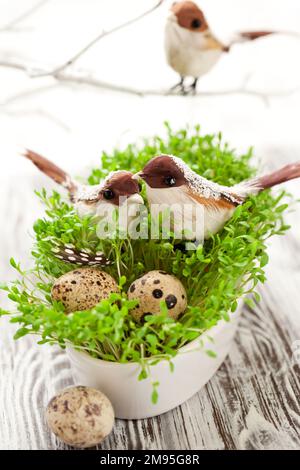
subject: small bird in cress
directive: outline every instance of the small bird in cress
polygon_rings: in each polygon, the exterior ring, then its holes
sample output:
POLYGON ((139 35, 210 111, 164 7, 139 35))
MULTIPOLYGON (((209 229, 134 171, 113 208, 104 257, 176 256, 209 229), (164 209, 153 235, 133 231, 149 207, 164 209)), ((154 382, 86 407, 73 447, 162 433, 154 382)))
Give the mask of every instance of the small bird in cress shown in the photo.
POLYGON ((191 77, 195 79, 190 87, 191 91, 195 91, 198 79, 203 75, 210 71, 213 66, 217 63, 223 53, 228 52, 233 44, 259 38, 274 33, 270 31, 254 31, 240 33, 229 45, 225 45, 217 39, 211 30, 202 10, 193 1, 182 1, 173 3, 171 9, 171 13, 167 20, 165 30, 165 51, 168 64, 180 75, 180 82, 171 89, 179 88, 184 93, 187 91, 184 86, 184 81, 185 77, 191 77))
MULTIPOLYGON (((132 173, 122 170, 111 172, 100 184, 94 185, 81 185, 76 182, 63 170, 46 158, 35 152, 27 149, 22 155, 28 159, 42 172, 66 189, 77 213, 81 217, 88 215, 99 215, 99 209, 105 209, 105 205, 112 207, 118 207, 126 201, 128 213, 128 225, 130 222, 130 214, 135 212, 130 210, 144 203, 143 199, 139 193, 140 189, 138 182, 132 178, 132 173)), ((56 257, 75 264, 102 265, 107 265, 112 263, 100 251, 95 256, 83 250, 79 252, 75 250, 73 246, 69 245, 59 249, 53 248, 53 251, 56 257)))
POLYGON ((155 157, 146 164, 142 171, 134 175, 135 179, 141 178, 146 184, 146 191, 152 214, 152 207, 159 211, 161 204, 174 205, 174 220, 179 221, 186 217, 191 217, 193 224, 196 225, 195 232, 191 237, 187 235, 185 239, 195 239, 200 242, 221 230, 225 224, 232 216, 237 206, 243 204, 248 196, 257 194, 265 189, 270 188, 281 183, 300 177, 300 162, 288 165, 272 173, 245 181, 230 187, 220 185, 203 177, 192 171, 186 163, 178 157, 170 155, 161 155, 155 157), (199 220, 195 218, 195 209, 201 207, 201 224, 197 224, 199 220), (186 208, 193 209, 188 214, 186 208))

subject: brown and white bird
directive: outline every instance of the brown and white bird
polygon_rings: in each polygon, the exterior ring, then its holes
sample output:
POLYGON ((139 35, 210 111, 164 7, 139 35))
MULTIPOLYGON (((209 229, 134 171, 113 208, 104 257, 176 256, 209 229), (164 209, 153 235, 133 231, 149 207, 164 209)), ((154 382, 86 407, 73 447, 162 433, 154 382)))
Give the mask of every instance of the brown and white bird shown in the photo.
POLYGON ((209 72, 218 61, 224 52, 228 52, 233 44, 256 39, 274 33, 270 31, 261 31, 243 32, 236 36, 228 46, 219 41, 211 30, 203 12, 193 1, 182 1, 173 3, 171 9, 171 13, 167 20, 165 30, 165 51, 168 64, 180 75, 180 82, 172 88, 174 89, 179 88, 183 92, 187 91, 184 86, 184 79, 191 76, 194 80, 191 86, 191 90, 195 91, 198 79, 203 75, 209 72))
POLYGON ((195 218, 196 208, 201 208, 201 224, 197 221, 194 233, 190 236, 185 236, 184 239, 195 239, 200 241, 221 230, 225 224, 232 216, 237 206, 243 204, 248 196, 257 194, 265 189, 270 188, 281 183, 300 177, 300 162, 288 165, 272 173, 245 181, 230 187, 220 185, 201 176, 192 171, 187 164, 177 157, 170 155, 160 155, 149 161, 141 172, 137 173, 134 177, 143 179, 146 184, 146 191, 152 214, 156 215, 155 209, 152 213, 152 206, 159 212, 162 205, 174 206, 174 220, 179 223, 185 217, 195 218), (188 211, 185 209, 193 209, 188 211))
MULTIPOLYGON (((93 185, 85 185, 79 184, 72 179, 67 173, 52 162, 39 154, 30 150, 26 150, 22 156, 28 159, 41 171, 66 189, 77 213, 81 217, 88 215, 94 216, 99 216, 106 213, 106 209, 110 210, 119 207, 126 202, 127 203, 128 225, 130 222, 130 216, 135 214, 135 209, 144 202, 140 194, 140 190, 138 182, 132 178, 132 172, 120 170, 110 173, 101 184, 93 185)), ((72 246, 68 246, 57 250, 54 248, 53 252, 57 257, 76 264, 103 265, 111 264, 101 252, 93 256, 86 252, 76 252, 72 246)))

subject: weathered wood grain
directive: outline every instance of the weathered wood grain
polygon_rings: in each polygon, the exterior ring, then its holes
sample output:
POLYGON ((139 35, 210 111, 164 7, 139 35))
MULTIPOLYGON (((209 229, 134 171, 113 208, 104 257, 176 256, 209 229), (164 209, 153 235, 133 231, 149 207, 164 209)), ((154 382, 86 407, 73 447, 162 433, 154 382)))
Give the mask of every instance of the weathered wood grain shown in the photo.
MULTIPOLYGON (((300 275, 299 264, 300 243, 294 229, 284 238, 273 239, 270 249, 271 262, 268 268, 268 283, 258 288, 263 300, 252 309, 245 308, 234 344, 228 357, 214 377, 205 388, 181 406, 168 413, 152 419, 133 421, 117 420, 113 432, 98 449, 300 449, 300 367, 293 358, 292 343, 300 338, 300 275)), ((0 449, 59 449, 67 448, 50 433, 45 423, 44 410, 48 401, 55 392, 73 383, 69 361, 64 352, 55 347, 37 346, 34 338, 12 339, 14 328, 4 317, 0 322, 0 365, 1 369, 0 390, 0 449)), ((38 186, 38 180, 30 180, 17 191, 13 191, 9 182, 0 203, 2 227, 0 248, 1 266, 1 280, 7 280, 13 273, 7 268, 10 255, 27 262, 31 239, 25 235, 40 210, 32 195, 32 188, 38 186)), ((290 215, 291 223, 298 229, 299 212, 290 215)))

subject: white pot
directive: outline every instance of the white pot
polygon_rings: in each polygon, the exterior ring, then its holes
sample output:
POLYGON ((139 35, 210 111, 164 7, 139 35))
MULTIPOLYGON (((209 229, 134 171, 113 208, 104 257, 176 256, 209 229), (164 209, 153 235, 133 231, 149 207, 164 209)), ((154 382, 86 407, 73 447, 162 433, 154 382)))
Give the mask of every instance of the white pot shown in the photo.
POLYGON ((156 416, 170 410, 186 401, 202 388, 212 377, 224 360, 228 353, 237 328, 241 308, 232 315, 229 323, 223 320, 200 337, 204 343, 204 347, 199 349, 199 338, 181 348, 177 356, 172 361, 175 367, 173 372, 171 372, 167 361, 163 361, 151 367, 152 381, 159 381, 158 392, 159 397, 156 405, 151 402, 152 385, 149 379, 138 381, 140 367, 138 363, 127 363, 123 364, 105 361, 91 357, 86 353, 77 351, 68 347, 67 352, 71 362, 75 383, 96 388, 104 392, 111 401, 117 418, 130 419, 138 419, 156 416), (216 358, 207 356, 206 349, 212 350, 217 354, 216 358))

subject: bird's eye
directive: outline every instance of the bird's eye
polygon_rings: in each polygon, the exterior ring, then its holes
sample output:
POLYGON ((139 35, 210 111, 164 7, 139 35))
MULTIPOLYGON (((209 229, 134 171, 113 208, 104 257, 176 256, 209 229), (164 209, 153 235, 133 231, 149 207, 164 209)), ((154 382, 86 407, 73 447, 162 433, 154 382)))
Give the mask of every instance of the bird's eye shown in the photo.
POLYGON ((191 28, 193 29, 197 29, 201 27, 202 23, 201 20, 197 19, 193 19, 195 20, 192 20, 191 24, 191 28))
POLYGON ((168 176, 164 178, 164 181, 167 186, 171 186, 170 187, 175 185, 176 184, 176 180, 175 178, 171 176, 168 176))
POLYGON ((103 196, 106 200, 110 200, 114 198, 115 194, 114 193, 111 189, 107 189, 103 191, 103 196))

